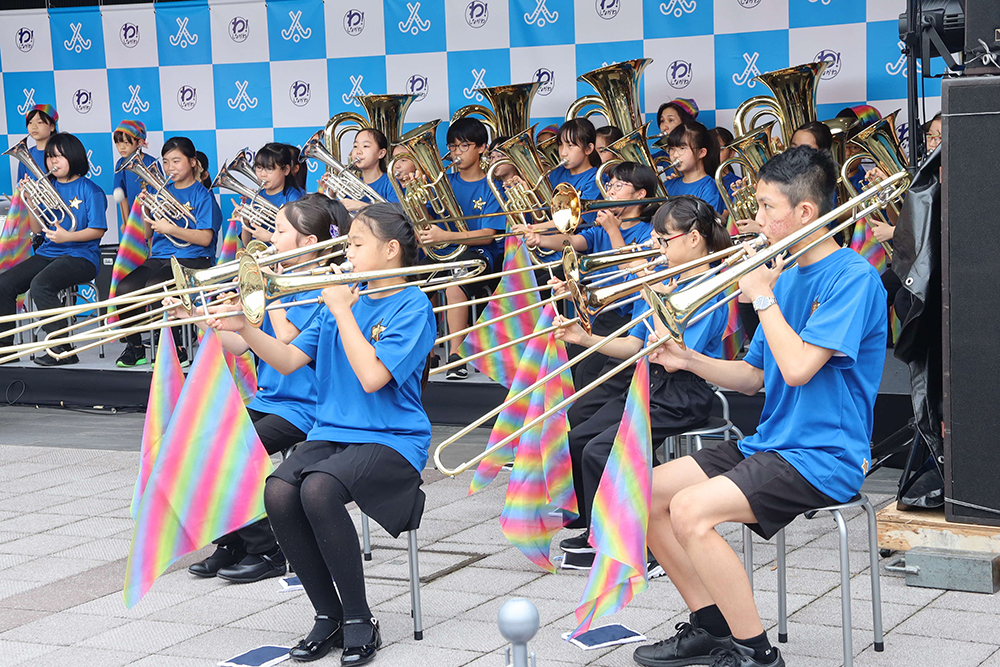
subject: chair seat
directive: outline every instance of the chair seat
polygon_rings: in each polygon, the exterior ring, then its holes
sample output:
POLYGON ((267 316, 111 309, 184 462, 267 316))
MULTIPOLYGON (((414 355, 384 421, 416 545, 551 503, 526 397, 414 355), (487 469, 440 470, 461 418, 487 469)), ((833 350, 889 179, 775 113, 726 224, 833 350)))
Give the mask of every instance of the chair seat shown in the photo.
POLYGON ((687 431, 679 435, 679 437, 688 436, 701 436, 719 434, 732 429, 734 425, 729 421, 717 416, 711 416, 705 424, 699 428, 687 431))
POLYGON ((856 507, 863 507, 868 501, 867 497, 863 494, 859 493, 847 502, 832 505, 815 509, 804 513, 804 516, 808 519, 812 519, 817 513, 825 511, 838 511, 856 507))

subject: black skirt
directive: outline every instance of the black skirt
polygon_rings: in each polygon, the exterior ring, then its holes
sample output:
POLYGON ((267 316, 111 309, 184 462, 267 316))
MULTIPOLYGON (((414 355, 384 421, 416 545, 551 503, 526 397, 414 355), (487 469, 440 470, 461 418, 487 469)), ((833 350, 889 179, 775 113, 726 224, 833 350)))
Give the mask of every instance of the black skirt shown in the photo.
POLYGON ((394 538, 402 532, 418 528, 423 507, 424 495, 419 488, 422 483, 420 475, 409 461, 389 446, 374 443, 352 444, 324 441, 307 441, 299 444, 293 452, 271 475, 295 486, 300 486, 305 476, 318 471, 333 476, 345 486, 361 510, 377 522, 394 538))

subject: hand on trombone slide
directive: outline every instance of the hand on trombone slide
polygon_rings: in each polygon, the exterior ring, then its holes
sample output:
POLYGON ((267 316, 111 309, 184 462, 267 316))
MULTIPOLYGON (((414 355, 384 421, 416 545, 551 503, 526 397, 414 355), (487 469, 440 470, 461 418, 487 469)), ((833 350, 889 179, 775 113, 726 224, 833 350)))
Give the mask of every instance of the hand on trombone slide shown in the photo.
POLYGON ((562 316, 557 314, 553 322, 558 328, 554 333, 555 338, 568 344, 583 345, 589 346, 589 343, 596 338, 585 331, 579 323, 578 319, 569 320, 562 316))
MULTIPOLYGON (((689 362, 693 355, 692 349, 681 347, 675 340, 669 340, 653 349, 649 354, 650 363, 658 364, 671 373, 683 370, 687 370, 689 362)), ((661 340, 666 335, 653 331, 649 333, 648 344, 652 344, 661 340)), ((657 319, 657 329, 661 328, 657 319)))
MULTIPOLYGON (((739 281, 739 288, 744 296, 751 302, 759 296, 773 296, 773 288, 785 265, 785 259, 783 255, 778 255, 772 261, 770 267, 765 263, 746 274, 739 281)), ((747 257, 753 257, 757 252, 751 244, 745 243, 747 257)))
MULTIPOLYGON (((350 312, 351 308, 359 299, 359 287, 358 283, 345 283, 341 284, 332 285, 323 289, 321 293, 324 304, 335 317, 345 312, 350 312)), ((336 275, 342 275, 344 272, 338 265, 330 265, 336 275)))

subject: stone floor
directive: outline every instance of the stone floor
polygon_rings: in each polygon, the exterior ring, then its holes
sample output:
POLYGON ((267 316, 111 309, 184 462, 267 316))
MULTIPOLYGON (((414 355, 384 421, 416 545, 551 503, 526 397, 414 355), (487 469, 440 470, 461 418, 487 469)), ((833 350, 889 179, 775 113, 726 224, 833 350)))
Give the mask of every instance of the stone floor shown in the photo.
MULTIPOLYGON (((101 430, 99 416, 86 416, 87 427, 74 439, 59 422, 67 415, 2 408, 0 424, 0 666, 186 667, 207 666, 264 643, 291 645, 310 627, 312 610, 303 592, 282 592, 276 579, 244 586, 193 578, 185 566, 207 553, 191 554, 172 567, 133 610, 125 610, 121 593, 132 528, 129 506, 139 458, 136 451, 115 451, 141 427, 141 416, 125 416, 101 430), (17 415, 18 428, 3 421, 17 415)), ((427 508, 419 534, 421 574, 432 580, 422 585, 425 639, 413 641, 404 539, 393 540, 373 524, 374 558, 367 566, 369 600, 382 625, 386 645, 374 664, 406 666, 501 666, 504 641, 497 628, 497 612, 506 599, 525 596, 537 605, 543 625, 530 645, 542 667, 565 665, 633 665, 631 646, 585 652, 561 640, 560 634, 575 627, 574 610, 586 582, 585 573, 562 571, 553 576, 540 571, 504 540, 497 519, 504 502, 504 476, 478 495, 467 497, 469 478, 448 479, 429 469, 426 474, 427 508)), ((882 588, 886 651, 873 652, 869 578, 863 515, 854 514, 850 521, 855 665, 919 665, 1000 667, 1000 601, 997 597, 906 587, 901 578, 882 571, 882 588)), ((799 518, 788 530, 789 643, 781 646, 788 665, 841 665, 840 594, 835 526, 828 516, 808 521, 799 518)), ((625 610, 596 624, 619 621, 657 640, 673 633, 674 624, 687 618, 681 599, 667 578, 659 578, 625 610)), ((773 544, 755 543, 755 586, 759 608, 774 640, 777 607, 773 544)), ((871 482, 868 492, 879 503, 888 502, 893 471, 871 482)), ((737 546, 740 532, 733 526, 723 533, 737 546)), ((316 664, 339 665, 336 653, 316 664)))

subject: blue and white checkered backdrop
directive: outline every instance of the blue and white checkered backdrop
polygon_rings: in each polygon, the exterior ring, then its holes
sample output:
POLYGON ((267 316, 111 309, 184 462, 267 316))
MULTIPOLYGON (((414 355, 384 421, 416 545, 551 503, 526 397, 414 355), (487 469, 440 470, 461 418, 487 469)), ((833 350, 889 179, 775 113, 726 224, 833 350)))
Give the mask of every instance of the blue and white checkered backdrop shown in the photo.
MULTIPOLYGON (((695 98, 701 110, 699 120, 710 126, 731 124, 735 108, 746 98, 766 91, 751 79, 757 73, 823 58, 831 61, 819 88, 820 118, 828 118, 847 105, 870 103, 884 113, 904 107, 900 121, 905 132, 906 71, 896 24, 906 0, 476 0, 204 0, 188 2, 0 13, 0 106, 0 143, 10 145, 24 137, 24 112, 35 103, 54 102, 60 115, 60 129, 78 134, 89 152, 92 178, 110 194, 116 155, 110 132, 124 118, 141 120, 149 130, 150 151, 157 155, 165 136, 186 135, 209 157, 212 171, 246 145, 254 150, 271 139, 300 145, 334 113, 357 108, 352 95, 412 92, 420 96, 407 113, 407 128, 434 118, 448 119, 459 107, 483 100, 476 87, 537 80, 543 82, 531 110, 539 123, 558 122, 576 96, 593 93, 576 75, 612 62, 641 57, 655 60, 645 71, 642 102, 651 121, 659 104, 675 97, 695 98)), ((939 109, 940 81, 928 78, 926 110, 931 115, 939 109)), ((0 160, 0 184, 11 183, 12 165, 0 160)), ((117 225, 110 225, 106 243, 115 241, 117 225)))

